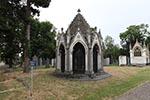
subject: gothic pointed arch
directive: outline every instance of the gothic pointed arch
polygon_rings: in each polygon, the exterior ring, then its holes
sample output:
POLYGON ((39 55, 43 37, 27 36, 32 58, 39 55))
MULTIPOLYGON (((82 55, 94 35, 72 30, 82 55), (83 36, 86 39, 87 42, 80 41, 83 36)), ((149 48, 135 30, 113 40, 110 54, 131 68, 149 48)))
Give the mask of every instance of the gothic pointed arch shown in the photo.
POLYGON ((84 74, 85 72, 85 49, 83 45, 79 42, 78 43, 77 42, 73 48, 73 60, 72 58, 73 62, 73 73, 76 74, 84 74))
POLYGON ((141 56, 141 51, 139 47, 136 47, 134 50, 134 56, 141 56))
POLYGON ((60 60, 61 72, 65 72, 65 47, 61 44, 59 48, 60 58, 60 60))
POLYGON ((97 44, 95 44, 93 48, 93 69, 94 73, 97 73, 98 71, 98 61, 99 59, 98 58, 99 48, 97 44))

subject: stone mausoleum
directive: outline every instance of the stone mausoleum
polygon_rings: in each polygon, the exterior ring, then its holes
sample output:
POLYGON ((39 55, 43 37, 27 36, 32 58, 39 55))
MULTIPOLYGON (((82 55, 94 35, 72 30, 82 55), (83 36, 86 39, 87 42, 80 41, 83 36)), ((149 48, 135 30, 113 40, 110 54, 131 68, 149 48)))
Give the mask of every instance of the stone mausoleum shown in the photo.
POLYGON ((149 50, 145 44, 145 41, 143 45, 141 45, 138 41, 137 39, 136 42, 134 46, 132 48, 130 44, 130 57, 131 65, 145 65, 150 63, 150 59, 149 56, 150 58, 149 54, 149 50))
POLYGON ((101 78, 108 76, 108 74, 103 71, 102 58, 103 60, 102 43, 102 38, 100 30, 98 33, 96 27, 95 28, 91 28, 90 26, 81 14, 79 9, 78 12, 66 31, 65 33, 62 28, 60 33, 57 34, 56 52, 56 69, 55 73, 62 76, 67 76, 72 78, 77 76, 81 78, 82 77, 93 78, 97 78, 98 76, 102 76, 101 78))

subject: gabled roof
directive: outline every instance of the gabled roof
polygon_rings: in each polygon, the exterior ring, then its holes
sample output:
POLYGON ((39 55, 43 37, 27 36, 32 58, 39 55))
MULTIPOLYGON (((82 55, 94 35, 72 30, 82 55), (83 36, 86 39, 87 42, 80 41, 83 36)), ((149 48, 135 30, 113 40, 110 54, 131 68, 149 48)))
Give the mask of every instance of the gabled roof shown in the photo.
POLYGON ((67 30, 68 32, 68 29, 71 34, 75 34, 77 32, 78 28, 80 29, 83 34, 87 33, 88 31, 89 29, 90 31, 90 26, 84 18, 80 13, 79 11, 78 13, 73 20, 69 26, 67 30))
POLYGON ((134 45, 132 49, 134 49, 138 47, 141 49, 142 49, 142 47, 136 38, 136 43, 134 45))

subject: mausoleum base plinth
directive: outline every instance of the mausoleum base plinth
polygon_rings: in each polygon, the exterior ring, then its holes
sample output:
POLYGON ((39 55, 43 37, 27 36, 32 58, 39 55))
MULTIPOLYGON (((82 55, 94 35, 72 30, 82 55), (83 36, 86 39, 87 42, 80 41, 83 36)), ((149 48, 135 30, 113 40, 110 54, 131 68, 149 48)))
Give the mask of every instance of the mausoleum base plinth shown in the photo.
POLYGON ((93 80, 99 80, 112 76, 108 73, 103 71, 102 73, 98 73, 88 74, 80 74, 66 73, 60 73, 54 72, 53 75, 59 78, 61 78, 71 80, 86 80, 84 81, 93 80))

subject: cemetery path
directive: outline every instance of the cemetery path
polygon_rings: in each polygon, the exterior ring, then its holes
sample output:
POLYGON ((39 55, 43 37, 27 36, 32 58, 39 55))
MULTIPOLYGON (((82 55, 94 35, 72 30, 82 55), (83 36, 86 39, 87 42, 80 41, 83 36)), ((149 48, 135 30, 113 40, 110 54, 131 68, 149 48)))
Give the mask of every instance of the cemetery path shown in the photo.
POLYGON ((140 85, 133 89, 132 89, 125 93, 113 99, 114 100, 150 100, 150 82, 148 81, 140 85))

